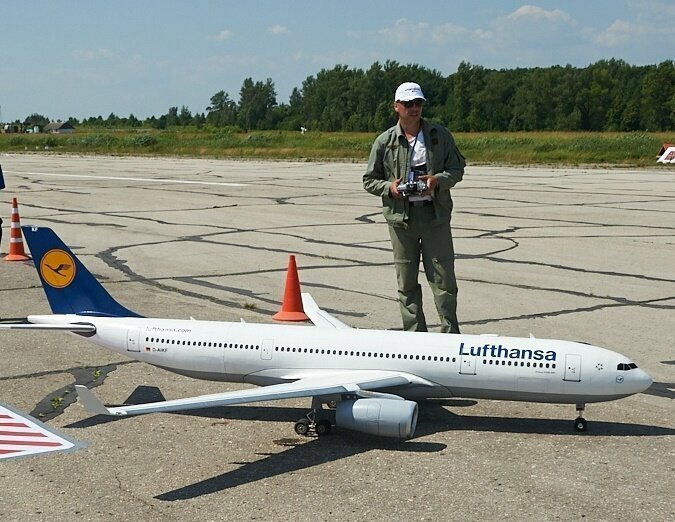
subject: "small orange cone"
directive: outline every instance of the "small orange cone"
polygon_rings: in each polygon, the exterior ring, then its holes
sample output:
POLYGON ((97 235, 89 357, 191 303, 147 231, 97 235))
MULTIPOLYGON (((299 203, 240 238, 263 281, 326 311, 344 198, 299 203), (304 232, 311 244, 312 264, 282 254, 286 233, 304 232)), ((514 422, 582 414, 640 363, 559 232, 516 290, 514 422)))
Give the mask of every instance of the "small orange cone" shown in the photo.
POLYGON ((17 198, 13 198, 11 220, 9 254, 3 258, 7 261, 23 261, 31 258, 25 254, 21 229, 17 198))
POLYGON ((296 264, 294 255, 290 255, 288 267, 283 300, 281 310, 273 316, 273 320, 286 321, 300 321, 309 320, 308 316, 304 313, 296 264))

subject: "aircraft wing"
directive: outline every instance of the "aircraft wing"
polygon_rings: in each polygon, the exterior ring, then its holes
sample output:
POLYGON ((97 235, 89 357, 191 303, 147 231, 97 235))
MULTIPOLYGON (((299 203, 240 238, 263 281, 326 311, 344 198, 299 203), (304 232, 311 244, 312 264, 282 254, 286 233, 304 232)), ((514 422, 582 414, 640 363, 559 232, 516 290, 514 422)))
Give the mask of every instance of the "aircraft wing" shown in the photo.
POLYGON ((370 397, 381 395, 391 399, 403 400, 400 396, 388 394, 381 394, 372 390, 412 385, 425 385, 434 386, 433 383, 405 373, 389 371, 373 370, 367 371, 340 372, 330 377, 325 376, 304 378, 291 382, 261 387, 173 400, 134 405, 114 407, 106 407, 87 387, 80 385, 74 386, 86 410, 92 413, 116 416, 122 416, 158 412, 168 412, 243 404, 253 402, 305 397, 325 396, 346 393, 370 397))
POLYGON ((315 326, 324 328, 347 329, 352 328, 324 310, 320 308, 309 293, 302 293, 301 295, 304 311, 315 326))

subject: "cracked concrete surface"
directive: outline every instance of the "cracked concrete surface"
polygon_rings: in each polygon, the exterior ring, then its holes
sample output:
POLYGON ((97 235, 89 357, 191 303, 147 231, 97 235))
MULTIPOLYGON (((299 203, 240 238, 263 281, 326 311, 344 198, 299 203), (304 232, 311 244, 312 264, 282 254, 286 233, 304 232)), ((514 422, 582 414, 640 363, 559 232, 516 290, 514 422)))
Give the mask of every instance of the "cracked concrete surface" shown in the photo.
MULTIPOLYGON (((295 439, 291 424, 308 406, 303 400, 182 414, 152 415, 112 422, 89 416, 73 399, 74 383, 98 386, 96 394, 110 404, 162 392, 168 399, 235 388, 239 385, 200 382, 126 360, 74 336, 6 331, 0 341, 0 398, 89 444, 85 451, 6 462, 0 472, 0 516, 9 520, 25 517, 55 520, 143 517, 148 519, 295 518, 363 520, 399 517, 450 519, 675 519, 669 486, 675 463, 675 427, 673 350, 675 295, 675 177, 671 170, 468 167, 465 180, 454 189, 453 227, 460 294, 459 313, 464 332, 583 340, 627 354, 654 377, 655 385, 645 394, 588 408, 590 437, 569 433, 573 407, 456 399, 422 406, 417 438, 397 444, 339 430, 326 440, 295 439)), ((302 286, 327 310, 355 327, 400 328, 388 235, 376 199, 360 187, 364 165, 24 155, 0 156, 7 186, 0 194, 8 218, 12 196, 18 197, 22 224, 51 225, 120 302, 147 316, 269 322, 279 307, 289 253, 296 255, 302 286), (167 183, 166 178, 206 182, 241 183, 245 186, 167 183)), ((49 312, 31 263, 0 263, 0 320, 49 312)), ((428 324, 439 328, 430 293, 422 282, 428 324)), ((7 228, 0 249, 7 252, 7 228)))

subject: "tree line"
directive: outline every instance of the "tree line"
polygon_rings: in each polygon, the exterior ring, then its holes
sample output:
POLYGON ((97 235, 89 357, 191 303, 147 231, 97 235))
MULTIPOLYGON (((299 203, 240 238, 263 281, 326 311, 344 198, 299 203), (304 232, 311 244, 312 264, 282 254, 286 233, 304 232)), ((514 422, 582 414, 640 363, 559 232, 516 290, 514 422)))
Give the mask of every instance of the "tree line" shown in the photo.
MULTIPOLYGON (((237 103, 223 90, 214 94, 205 112, 193 114, 188 107, 170 107, 166 114, 141 121, 132 114, 125 118, 112 113, 106 118, 68 119, 74 125, 96 128, 152 128, 163 129, 178 126, 226 128, 233 130, 298 130, 302 127, 323 131, 381 131, 395 122, 392 105, 395 88, 404 81, 416 81, 421 85, 427 99, 424 112, 425 117, 457 131, 664 131, 675 129, 675 63, 671 60, 656 65, 634 66, 620 60, 600 60, 586 67, 561 66, 494 70, 462 61, 455 73, 445 76, 438 71, 413 64, 403 65, 395 61, 375 62, 366 70, 339 65, 308 77, 292 91, 288 103, 278 103, 274 82, 269 78, 265 81, 243 80, 237 103)), ((42 115, 32 114, 23 125, 39 124, 50 121, 42 115)))

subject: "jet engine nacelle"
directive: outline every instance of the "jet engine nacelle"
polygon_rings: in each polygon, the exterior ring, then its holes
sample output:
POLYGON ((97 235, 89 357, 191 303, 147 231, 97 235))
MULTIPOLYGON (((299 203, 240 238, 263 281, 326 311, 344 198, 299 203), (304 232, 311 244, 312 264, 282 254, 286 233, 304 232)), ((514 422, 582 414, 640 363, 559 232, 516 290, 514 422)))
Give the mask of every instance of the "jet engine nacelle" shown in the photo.
POLYGON ((336 425, 343 428, 380 436, 393 437, 401 439, 407 439, 413 436, 416 426, 418 414, 418 404, 412 401, 374 398, 341 401, 336 405, 336 425))

